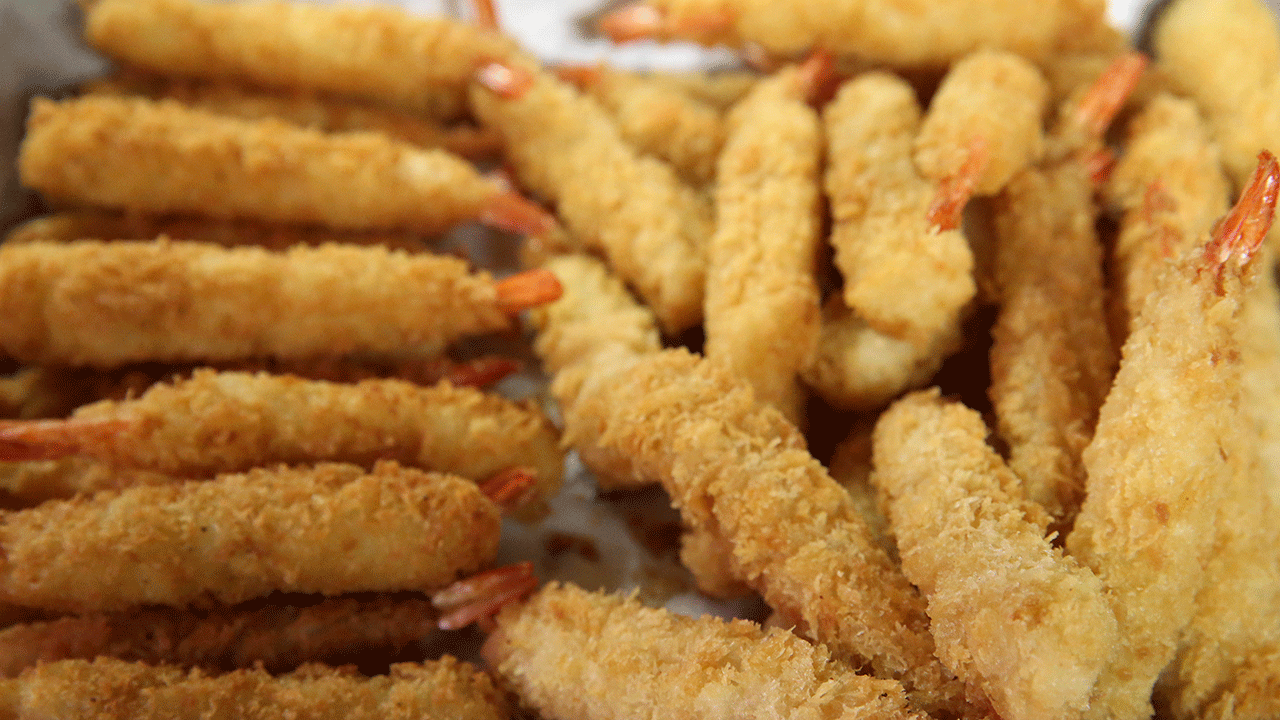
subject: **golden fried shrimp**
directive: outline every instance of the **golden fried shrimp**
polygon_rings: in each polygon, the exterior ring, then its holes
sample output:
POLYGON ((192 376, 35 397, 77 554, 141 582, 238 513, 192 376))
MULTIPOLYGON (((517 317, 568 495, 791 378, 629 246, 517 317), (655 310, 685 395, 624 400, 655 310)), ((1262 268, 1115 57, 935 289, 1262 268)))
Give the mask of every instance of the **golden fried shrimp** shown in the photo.
POLYGON ((985 441, 988 429, 978 414, 956 403, 944 402, 936 389, 906 396, 882 415, 875 429, 873 481, 882 491, 902 560, 903 571, 927 598, 930 625, 942 663, 987 697, 998 716, 1006 720, 1077 717, 1087 707, 1095 682, 1112 657, 1117 640, 1117 621, 1098 578, 1044 537, 1049 517, 1022 493, 1021 483, 985 441))
POLYGON ((1152 37, 1158 60, 1168 72, 1169 81, 1178 91, 1194 99, 1205 114, 1222 150, 1223 159, 1238 192, 1246 185, 1255 166, 1258 150, 1280 148, 1280 31, 1274 11, 1262 0, 1177 0, 1161 13, 1152 37))
POLYGON ((112 242, 32 243, 0 247, 0 349, 25 362, 107 366, 146 361, 224 361, 263 357, 298 359, 354 353, 420 356, 438 354, 459 337, 507 329, 516 312, 558 297, 560 287, 551 274, 536 270, 495 282, 487 272, 471 272, 465 261, 445 256, 405 253, 374 246, 295 247, 282 252, 164 240, 157 242, 112 242))
POLYGON ((324 244, 379 245, 412 253, 427 252, 430 248, 423 236, 408 232, 342 232, 319 226, 295 225, 197 217, 130 213, 86 209, 60 212, 31 219, 13 228, 2 241, 7 244, 38 242, 67 242, 86 239, 113 240, 149 240, 164 236, 175 239, 196 241, 226 246, 258 246, 274 250, 284 250, 294 245, 320 246, 324 244))
POLYGON ((555 223, 543 210, 484 176, 465 160, 441 150, 418 148, 372 132, 328 134, 271 120, 249 121, 193 110, 176 102, 105 96, 90 96, 63 102, 34 99, 18 161, 22 183, 57 201, 152 213, 182 213, 294 223, 317 223, 348 230, 407 229, 430 234, 442 232, 471 219, 526 234, 544 232, 555 223))
POLYGON ((396 380, 367 380, 354 384, 329 383, 286 376, 197 370, 189 379, 154 386, 137 398, 100 402, 80 408, 67 420, 4 423, 0 428, 0 457, 34 459, 80 454, 102 460, 116 467, 140 469, 183 477, 198 478, 278 463, 346 462, 369 466, 384 458, 427 470, 457 474, 481 482, 510 467, 530 467, 538 479, 538 496, 550 497, 560 485, 563 461, 554 428, 539 410, 470 388, 456 388, 446 383, 427 388, 396 380))
POLYGON ((171 666, 151 666, 108 658, 63 661, 41 665, 17 678, 0 681, 0 715, 18 720, 55 717, 67 720, 239 720, 243 718, 308 720, 504 720, 511 715, 506 700, 487 674, 473 666, 447 656, 435 662, 392 664, 389 674, 366 678, 351 671, 310 664, 291 674, 275 677, 258 668, 210 676, 199 670, 186 670, 171 666))
POLYGON ((920 126, 915 142, 915 162, 921 174, 937 182, 955 176, 970 159, 970 149, 974 138, 981 138, 986 145, 986 164, 974 182, 974 195, 994 195, 1019 171, 1038 159, 1043 150, 1042 121, 1046 103, 1047 85, 1037 68, 1027 60, 1008 52, 982 50, 966 56, 954 64, 931 100, 928 115, 920 126))
POLYGON ((959 325, 935 339, 933 344, 920 348, 909 342, 877 331, 848 307, 838 292, 824 302, 818 346, 812 363, 802 371, 803 381, 827 402, 836 407, 853 410, 871 410, 882 407, 905 390, 923 386, 937 373, 945 358, 961 347, 963 339, 959 325))
POLYGON ((673 719, 752 718, 924 718, 910 709, 899 683, 858 675, 819 644, 811 644, 782 629, 766 629, 745 620, 726 621, 707 616, 695 619, 643 606, 634 598, 588 592, 572 585, 552 584, 541 588, 528 602, 503 609, 483 651, 487 661, 519 695, 523 703, 549 720, 627 720, 659 716, 673 719))
POLYGON ((470 96, 478 119, 501 132, 507 146, 506 157, 522 184, 556 204, 557 213, 569 230, 586 248, 603 253, 616 273, 653 309, 666 333, 677 333, 701 322, 705 274, 704 250, 712 231, 711 208, 696 191, 682 183, 666 163, 638 153, 626 142, 600 105, 548 72, 531 73, 516 66, 495 63, 482 68, 470 96))
MULTIPOLYGON (((896 76, 872 71, 847 82, 824 111, 828 164, 825 184, 833 214, 832 243, 835 248, 835 262, 845 279, 844 301, 875 330, 922 347, 934 344, 939 336, 955 331, 963 308, 975 294, 972 253, 957 225, 966 196, 961 189, 951 199, 934 183, 920 176, 912 157, 922 117, 912 86, 896 76), (947 221, 932 217, 936 199, 947 199, 947 221)), ((982 149, 971 147, 970 159, 963 175, 971 180, 980 174, 982 149)))
POLYGON ((752 389, 722 367, 681 350, 670 350, 640 359, 633 368, 580 399, 573 411, 600 424, 601 445, 631 455, 637 470, 662 482, 688 524, 722 535, 732 549, 732 559, 740 574, 788 623, 831 648, 835 656, 884 678, 900 680, 917 707, 927 712, 946 710, 964 716, 970 711, 962 702, 959 684, 936 660, 923 600, 880 547, 847 493, 805 449, 803 438, 775 409, 756 403, 752 389))
POLYGON ((373 598, 345 597, 284 596, 242 605, 202 610, 151 608, 68 617, 16 625, 0 630, 0 677, 16 677, 25 669, 43 663, 76 658, 88 660, 101 656, 158 664, 163 663, 218 670, 253 667, 258 663, 271 673, 289 671, 306 662, 332 660, 374 650, 396 653, 434 633, 438 615, 430 601, 421 595, 381 595, 373 598))
POLYGON ((704 185, 714 180, 717 158, 725 139, 725 120, 722 111, 661 80, 598 65, 584 68, 559 67, 557 74, 572 82, 598 101, 611 115, 622 137, 641 151, 665 160, 691 184, 704 185))
POLYGON ((516 42, 498 33, 444 17, 419 17, 391 7, 272 2, 229 4, 199 0, 94 0, 85 10, 85 36, 91 45, 117 61, 158 73, 249 82, 264 87, 324 92, 376 101, 442 118, 456 117, 465 111, 465 89, 476 66, 483 60, 517 56, 516 42))
POLYGON ((501 524, 498 507, 472 482, 450 475, 420 472, 386 460, 367 473, 357 466, 331 463, 293 469, 282 466, 176 485, 137 487, 0 514, 0 545, 5 557, 0 569, 0 599, 14 604, 74 612, 116 611, 139 605, 233 604, 279 591, 334 595, 348 592, 422 590, 440 587, 494 559, 501 524))
POLYGON ((1007 50, 1033 59, 1047 56, 1061 40, 1078 28, 1100 22, 1105 4, 1096 0, 1057 0, 1035 4, 970 0, 916 6, 910 3, 870 3, 865 0, 831 0, 820 3, 792 3, 779 0, 645 0, 625 6, 604 18, 600 27, 616 41, 644 38, 693 40, 704 44, 757 45, 772 54, 793 58, 815 47, 898 67, 944 66, 981 47, 1007 50))
POLYGON ((1128 123, 1126 147, 1103 190, 1109 203, 1124 213, 1113 252, 1112 286, 1118 288, 1111 313, 1113 326, 1122 338, 1168 263, 1204 237, 1229 206, 1230 185, 1223 172, 1220 153, 1193 102, 1166 93, 1156 96, 1128 123))
POLYGON ((1237 417, 1240 378, 1238 309, 1254 265, 1250 262, 1269 229, 1280 184, 1280 167, 1273 156, 1262 154, 1254 182, 1204 245, 1181 257, 1162 278, 1139 314, 1123 350, 1119 372, 1101 411, 1095 436, 1083 455, 1088 477, 1086 498, 1067 541, 1067 550, 1099 575, 1115 608, 1121 629, 1119 654, 1098 681, 1087 717, 1125 718, 1150 717, 1152 685, 1173 657, 1181 631, 1194 619, 1196 595, 1204 584, 1205 569, 1217 540, 1215 526, 1222 502, 1247 456, 1249 439, 1237 417))
POLYGON ((591 427, 579 425, 576 415, 567 410, 574 405, 583 387, 604 382, 636 357, 661 351, 662 343, 653 312, 636 301, 602 261, 585 254, 554 256, 542 265, 556 276, 565 291, 560 298, 531 311, 529 317, 537 332, 533 347, 552 377, 551 391, 566 412, 565 444, 574 447, 601 487, 609 489, 648 483, 652 480, 637 475, 626 456, 607 452, 600 447, 591 427))
POLYGON ((467 158, 494 157, 500 150, 500 140, 493 131, 464 124, 447 125, 433 119, 399 109, 341 99, 297 89, 279 89, 272 91, 233 82, 157 76, 142 72, 126 70, 88 84, 81 89, 85 94, 144 97, 154 101, 170 99, 199 110, 249 120, 275 119, 295 125, 330 133, 367 131, 381 133, 394 140, 425 148, 440 148, 467 158))
POLYGON ((802 65, 788 67, 761 81, 729 114, 727 140, 719 159, 715 191, 717 226, 709 246, 705 305, 705 354, 748 381, 761 401, 774 406, 798 426, 803 424, 806 395, 797 374, 812 362, 818 344, 820 323, 820 296, 815 273, 822 233, 820 176, 822 161, 822 132, 819 116, 806 102, 832 74, 831 57, 816 53, 802 65))

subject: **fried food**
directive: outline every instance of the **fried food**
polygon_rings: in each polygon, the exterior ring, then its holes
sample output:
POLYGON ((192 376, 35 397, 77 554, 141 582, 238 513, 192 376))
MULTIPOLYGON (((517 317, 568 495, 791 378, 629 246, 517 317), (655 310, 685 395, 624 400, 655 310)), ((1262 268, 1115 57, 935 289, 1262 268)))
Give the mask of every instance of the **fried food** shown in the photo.
POLYGON ((1118 640, 1117 621, 1097 576, 1054 546, 1044 533, 1051 517, 1023 494, 1020 481, 985 442, 987 428, 978 414, 958 404, 943 401, 936 390, 914 393, 892 405, 880 418, 875 431, 873 481, 882 491, 902 560, 903 573, 924 593, 940 660, 967 684, 985 694, 998 716, 1007 719, 1078 717, 1088 705, 1095 682, 1113 654, 1118 640))
POLYGON ((213 79, 233 79, 271 88, 317 91, 370 100, 442 118, 453 118, 465 112, 465 88, 480 61, 515 56, 519 52, 514 41, 495 32, 444 17, 417 16, 391 7, 272 2, 230 4, 197 0, 94 0, 86 4, 85 37, 92 46, 117 61, 154 72, 213 79))
POLYGON ((1096 0, 1056 0, 1031 6, 1016 2, 992 2, 977 0, 929 4, 926 8, 908 3, 869 3, 864 0, 831 0, 817 4, 800 4, 777 0, 645 0, 619 9, 601 21, 601 28, 616 41, 644 38, 693 40, 707 45, 724 44, 737 47, 750 42, 777 56, 794 57, 816 47, 896 67, 944 66, 969 53, 984 47, 1008 50, 1033 59, 1047 55, 1061 40, 1080 27, 1100 22, 1105 4, 1096 0))
POLYGON ((141 469, 180 477, 199 478, 279 463, 348 462, 368 467, 385 458, 427 470, 459 474, 479 483, 510 467, 529 467, 537 478, 539 498, 551 497, 561 484, 563 460, 555 430, 539 410, 500 397, 444 383, 428 388, 397 380, 367 380, 352 384, 311 381, 291 376, 198 370, 188 379, 154 386, 137 398, 99 402, 78 409, 69 419, 29 423, 6 423, 0 427, 0 447, 33 459, 79 454, 103 460, 116 467, 141 469))
POLYGON ((0 514, 0 543, 5 559, 0 569, 0 601, 79 613, 123 610, 138 605, 234 604, 275 592, 338 594, 365 591, 424 590, 441 587, 493 560, 500 528, 499 509, 471 482, 454 476, 417 471, 386 460, 368 472, 356 466, 328 463, 302 468, 279 467, 175 485, 137 487, 0 514))
POLYGON ((513 65, 496 63, 481 69, 470 95, 478 119, 501 133, 507 148, 505 155, 523 186, 554 203, 559 217, 584 249, 604 253, 612 268, 653 309, 666 333, 676 334, 701 322, 705 279, 704 249, 712 232, 711 209, 695 190, 680 181, 668 164, 640 154, 628 144, 600 105, 548 72, 532 72, 513 65))
POLYGON ((809 643, 784 630, 763 628, 743 620, 724 621, 710 616, 695 620, 660 609, 645 608, 633 598, 584 591, 572 585, 549 584, 524 603, 503 610, 483 650, 487 661, 520 695, 522 702, 549 720, 572 718, 594 720, 661 717, 676 718, 810 717, 907 719, 924 717, 910 709, 899 683, 858 675, 850 667, 834 659, 823 645, 809 643))
POLYGON ((661 481, 688 524, 721 535, 732 549, 732 560, 741 577, 798 631, 830 647, 835 656, 883 678, 901 680, 915 706, 927 712, 946 710, 965 717, 973 710, 964 704, 959 683, 937 662, 922 599, 881 548, 845 491, 805 449, 803 438, 775 409, 757 403, 749 387, 716 364, 678 349, 642 357, 633 368, 580 400, 573 411, 599 424, 602 445, 629 454, 637 470, 661 481))
POLYGON ((1128 718, 1151 716, 1150 692, 1160 672, 1174 656, 1180 634, 1195 615, 1195 603, 1216 540, 1215 525, 1224 495, 1247 452, 1248 441, 1236 419, 1240 378, 1238 309, 1254 265, 1250 263, 1270 226, 1280 182, 1280 166, 1265 152, 1250 188, 1209 239, 1170 268, 1148 299, 1123 347, 1120 368, 1100 415, 1095 435, 1083 456, 1088 478, 1086 496, 1066 545, 1070 553, 1100 575, 1121 627, 1119 653, 1097 682, 1087 717, 1128 718))
POLYGON ((233 82, 170 77, 129 70, 125 70, 88 84, 81 89, 85 94, 144 97, 154 101, 169 99, 203 111, 248 120, 274 119, 328 133, 359 132, 377 132, 397 141, 425 148, 439 148, 467 158, 493 157, 500 149, 500 141, 495 132, 465 124, 445 124, 422 115, 393 108, 341 99, 297 89, 279 89, 272 91, 233 82))
POLYGON ((665 79, 625 72, 602 65, 581 68, 560 67, 555 71, 596 99, 612 116, 622 137, 642 152, 653 155, 669 163, 687 181, 696 185, 705 185, 714 179, 717 159, 725 138, 725 119, 722 110, 694 97, 688 92, 665 79))
POLYGON ((922 175, 938 182, 957 175, 970 159, 970 151, 974 138, 981 138, 986 150, 986 162, 974 184, 974 195, 992 195, 999 191, 1015 174, 1037 160, 1043 151, 1042 117, 1045 110, 1048 85, 1035 66, 1021 57, 1009 52, 981 50, 961 58, 953 64, 932 99, 915 141, 915 163, 922 175))
POLYGON ((749 382, 760 400, 779 409, 791 421, 802 427, 806 396, 797 373, 812 362, 819 338, 820 314, 816 267, 822 230, 820 180, 822 157, 822 131, 818 114, 807 103, 808 97, 819 94, 833 72, 830 57, 817 52, 802 65, 788 67, 761 81, 729 114, 727 139, 719 160, 715 193, 717 226, 709 247, 704 310, 705 354, 749 382))
POLYGON ((20 677, 0 682, 4 716, 21 720, 55 716, 67 720, 228 720, 244 718, 307 720, 419 720, 500 720, 510 717, 508 703, 485 672, 447 656, 436 662, 394 664, 388 675, 367 678, 348 671, 312 664, 286 676, 273 677, 261 669, 241 670, 217 676, 170 666, 154 667, 107 658, 91 661, 71 660, 41 665, 20 677))
POLYGON ((231 607, 217 607, 207 611, 172 608, 147 608, 114 613, 73 616, 16 625, 0 630, 0 677, 16 677, 26 668, 67 659, 90 660, 102 656, 153 664, 165 663, 216 670, 261 667, 271 673, 287 672, 307 662, 328 660, 361 652, 396 653, 436 631, 437 613, 429 600, 421 596, 382 595, 369 598, 345 597, 317 599, 310 596, 288 596, 231 607))
POLYGON ((471 272, 466 262, 450 257, 392 251, 378 247, 331 245, 271 252, 258 248, 227 248, 199 243, 162 240, 158 242, 38 242, 0 247, 0 350, 25 362, 104 366, 147 361, 223 361, 265 357, 300 359, 354 353, 431 356, 462 336, 504 330, 518 311, 559 296, 559 284, 546 272, 518 275, 496 283, 487 272, 471 272))
POLYGON ((18 162, 22 182, 53 200, 140 212, 203 214, 211 217, 322 224, 349 230, 409 229, 429 234, 440 233, 464 221, 478 219, 501 228, 528 233, 544 232, 555 222, 541 210, 480 173, 468 162, 443 150, 418 148, 375 133, 328 134, 271 120, 249 121, 192 110, 177 102, 101 96, 55 102, 39 97, 33 101, 18 162))

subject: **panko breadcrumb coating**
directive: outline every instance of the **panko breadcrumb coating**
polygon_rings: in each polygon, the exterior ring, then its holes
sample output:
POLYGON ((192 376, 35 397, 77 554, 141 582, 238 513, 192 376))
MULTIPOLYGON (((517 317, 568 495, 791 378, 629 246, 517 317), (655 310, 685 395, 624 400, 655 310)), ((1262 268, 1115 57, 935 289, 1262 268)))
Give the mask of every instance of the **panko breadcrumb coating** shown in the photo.
POLYGON ((330 463, 293 469, 282 466, 173 485, 136 487, 0 514, 0 601, 70 612, 116 611, 139 605, 233 604, 279 591, 333 595, 351 592, 437 589, 493 560, 501 527, 499 509, 471 482, 455 476, 422 472, 385 461, 368 472, 356 466, 330 463))
POLYGON ((510 716, 509 704, 487 674, 473 666, 447 656, 435 662, 394 664, 387 675, 367 678, 350 671, 310 664, 289 675, 274 677, 261 669, 243 670, 215 676, 171 666, 151 666, 103 657, 93 661, 69 660, 41 665, 20 677, 0 681, 0 716, 19 720, 56 717, 65 720, 354 720, 504 720, 510 716))
POLYGON ((785 630, 763 628, 749 621, 683 617, 662 609, 644 608, 636 599, 585 591, 571 585, 549 584, 524 603, 503 610, 484 648, 485 657, 507 684, 515 688, 524 703, 549 720, 640 720, 657 716, 679 720, 726 718, 792 719, 870 718, 900 720, 924 718, 910 709, 899 683, 858 675, 850 667, 832 658, 825 645, 811 644, 785 630))

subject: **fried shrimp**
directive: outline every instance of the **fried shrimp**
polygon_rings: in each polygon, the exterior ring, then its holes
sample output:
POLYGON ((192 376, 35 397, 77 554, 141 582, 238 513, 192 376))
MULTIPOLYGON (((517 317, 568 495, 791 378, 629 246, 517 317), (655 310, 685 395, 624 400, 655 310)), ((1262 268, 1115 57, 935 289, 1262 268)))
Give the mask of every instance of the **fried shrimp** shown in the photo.
POLYGON ((928 599, 930 626, 942 662, 972 687, 978 688, 988 697, 998 716, 1007 720, 1077 717, 1088 705, 1095 682, 1111 658, 1118 640, 1116 619, 1097 577, 1046 539, 1047 514, 1022 494, 1020 482, 985 441, 987 429, 978 413, 942 400, 936 390, 919 392, 897 402, 881 416, 875 430, 873 480, 883 493, 906 575, 928 599))
POLYGON ((910 709, 899 683, 858 675, 819 644, 811 644, 784 630, 764 628, 743 620, 724 621, 710 616, 695 620, 660 609, 645 608, 633 598, 588 592, 571 585, 554 584, 543 587, 527 602, 503 610, 482 652, 495 671, 520 694, 523 702, 547 719, 622 720, 659 716, 676 719, 810 717, 907 719, 924 717, 910 709), (617 677, 628 677, 632 681, 619 685, 617 677))
POLYGON ((602 445, 629 454, 638 471, 662 481, 687 523, 718 535, 728 543, 737 572, 789 623, 831 648, 835 656, 884 678, 901 680, 914 704, 925 712, 946 711, 967 715, 959 684, 937 661, 923 601, 879 545, 847 493, 805 449, 802 436, 775 409, 757 403, 750 388, 720 366, 677 349, 643 357, 629 370, 580 399, 574 412, 598 424, 602 445))
POLYGON ((709 247, 705 307, 706 354, 748 381, 761 401, 775 406, 795 424, 803 425, 805 394, 797 373, 811 363, 818 343, 820 322, 820 297, 816 279, 816 263, 822 231, 820 182, 822 139, 819 115, 805 101, 819 92, 832 75, 831 58, 818 52, 801 65, 787 68, 760 82, 729 115, 727 139, 719 160, 715 193, 717 226, 709 247))
POLYGON ((690 183, 704 185, 714 180, 717 157, 725 138, 725 120, 721 110, 697 99, 687 92, 660 79, 598 65, 584 68, 561 67, 555 71, 596 99, 612 116, 621 135, 639 150, 665 160, 690 183))
POLYGON ((0 514, 0 544, 5 556, 0 572, 0 598, 14 604, 75 612, 116 611, 139 605, 233 604, 279 591, 330 594, 366 591, 422 590, 440 587, 494 559, 501 522, 498 509, 474 483, 454 476, 422 472, 382 461, 369 473, 353 465, 327 464, 291 469, 284 466, 175 485, 137 487, 69 501, 53 501, 34 508, 0 514))
POLYGON ((263 357, 300 359, 361 352, 388 355, 435 355, 461 336, 504 330, 518 311, 558 297, 559 285, 549 273, 534 271, 495 282, 487 272, 471 272, 466 262, 451 257, 390 251, 379 247, 329 245, 272 252, 257 248, 232 248, 164 240, 157 242, 112 242, 32 243, 0 247, 0 350, 26 362, 107 366, 146 361, 224 361, 263 357))
POLYGON ((644 38, 691 40, 705 44, 756 45, 773 54, 792 58, 816 47, 894 66, 944 66, 979 48, 998 48, 1035 59, 1047 56, 1063 38, 1080 27, 1100 22, 1105 4, 1096 0, 1056 0, 1031 6, 1022 3, 967 0, 918 6, 910 3, 870 3, 865 0, 832 0, 820 3, 794 3, 777 0, 646 0, 626 6, 605 17, 600 27, 616 41, 644 38))
POLYGON ((553 202, 568 231, 588 249, 604 253, 614 271, 653 309, 666 333, 677 333, 701 322, 705 279, 704 250, 712 231, 711 209, 695 190, 681 182, 669 165, 639 153, 626 142, 600 105, 548 72, 530 72, 513 65, 494 63, 481 69, 470 96, 478 119, 501 132, 507 149, 505 155, 523 186, 553 202))
POLYGON ((1222 500, 1248 451, 1242 425, 1235 421, 1240 377, 1238 312, 1244 288, 1249 285, 1253 258, 1269 229, 1280 184, 1280 167, 1273 156, 1263 153, 1253 181, 1234 209, 1220 222, 1208 242, 1180 258, 1162 278, 1140 313, 1122 352, 1121 367, 1101 412, 1094 438, 1084 453, 1088 492, 1067 543, 1069 551, 1098 574, 1112 600, 1121 631, 1119 654, 1099 679, 1086 717, 1128 718, 1149 717, 1151 689, 1161 670, 1173 659, 1179 634, 1194 617, 1196 596, 1204 582, 1206 565, 1217 539, 1214 529, 1222 500))
POLYGON ((986 151, 986 164, 974 182, 973 195, 994 195, 1019 171, 1038 159, 1043 151, 1042 123, 1048 88, 1038 69, 1027 60, 1008 52, 982 50, 966 56, 955 63, 934 95, 915 141, 915 161, 920 173, 936 182, 956 176, 970 159, 970 149, 974 138, 982 138, 986 151))
MULTIPOLYGON (((832 239, 836 265, 844 277, 844 299, 873 329, 924 348, 957 327, 962 309, 975 294, 972 253, 958 228, 959 212, 968 196, 960 186, 951 192, 921 177, 912 159, 922 115, 911 85, 896 76, 872 71, 847 82, 824 111, 829 163, 825 182, 833 217, 832 239)), ((974 147, 962 178, 970 182, 978 176, 986 152, 974 147)))
POLYGON ((446 383, 427 388, 396 380, 367 380, 354 384, 327 383, 286 376, 198 370, 188 379, 154 386, 137 398, 100 402, 80 408, 67 420, 4 423, 0 428, 0 456, 26 455, 30 460, 80 454, 106 461, 112 466, 196 478, 272 464, 335 461, 371 466, 378 460, 389 459, 423 469, 457 474, 481 482, 510 467, 529 467, 538 480, 538 497, 550 497, 560 485, 563 461, 554 428, 539 410, 469 388, 456 388, 446 383))
POLYGON ((105 96, 91 96, 66 101, 34 100, 18 162, 23 183, 57 201, 152 213, 192 213, 216 217, 319 224, 350 230, 409 229, 429 234, 442 232, 464 221, 476 219, 501 228, 526 233, 544 232, 555 223, 543 210, 479 173, 469 162, 442 150, 418 148, 375 133, 327 134, 274 121, 249 121, 192 110, 176 102, 105 96))
POLYGON ((530 312, 529 316, 538 333, 533 347, 553 377, 551 391, 566 412, 565 443, 575 448, 601 487, 610 489, 652 482, 635 472, 626 456, 602 450, 590 427, 580 426, 571 410, 583 387, 599 384, 626 367, 636 358, 661 351, 662 343, 654 314, 634 299, 620 280, 611 274, 603 262, 589 255, 577 254, 552 257, 542 267, 556 275, 565 291, 560 298, 530 312))
POLYGON ((117 61, 154 72, 213 79, 233 79, 271 88, 319 91, 369 100, 449 119, 465 112, 465 89, 476 66, 483 60, 517 55, 516 42, 498 33, 443 17, 419 17, 391 7, 272 2, 232 4, 194 0, 96 0, 86 4, 85 35, 91 45, 117 61))
POLYGON ((385 595, 371 598, 345 597, 318 599, 312 596, 282 596, 274 604, 254 603, 205 611, 173 608, 149 608, 113 613, 72 616, 11 626, 0 631, 0 677, 15 677, 28 667, 69 659, 91 659, 102 656, 154 664, 164 663, 220 670, 261 666, 273 674, 292 670, 305 662, 329 660, 358 652, 380 651, 393 654, 434 633, 438 615, 428 599, 419 595, 385 595))
POLYGON ((281 90, 271 91, 232 82, 158 76, 135 71, 124 71, 90 83, 82 89, 85 94, 145 97, 154 101, 169 99, 203 111, 249 120, 274 119, 324 132, 378 132, 398 141, 426 148, 440 148, 468 158, 492 157, 500 150, 500 141, 492 131, 463 124, 449 125, 403 110, 347 100, 301 90, 281 90))
POLYGON ((310 664, 291 674, 275 677, 260 669, 242 670, 211 676, 199 670, 186 670, 170 666, 155 667, 107 658, 92 661, 69 660, 41 665, 17 678, 0 681, 0 713, 16 720, 56 717, 68 720, 228 720, 244 718, 290 718, 294 720, 503 720, 511 716, 506 700, 487 674, 473 666, 447 656, 435 662, 392 664, 389 674, 367 678, 346 670, 310 664))

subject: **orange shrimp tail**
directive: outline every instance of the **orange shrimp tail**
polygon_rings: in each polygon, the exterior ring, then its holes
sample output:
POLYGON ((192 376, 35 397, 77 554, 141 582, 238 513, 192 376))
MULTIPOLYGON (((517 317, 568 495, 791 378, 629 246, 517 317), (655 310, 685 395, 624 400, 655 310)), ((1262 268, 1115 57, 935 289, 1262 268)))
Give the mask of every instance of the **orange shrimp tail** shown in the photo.
POLYGON ((474 75, 477 82, 500 97, 509 100, 519 100, 534 85, 534 78, 530 71, 504 62, 494 61, 481 64, 474 75))
POLYGON ((554 73, 561 79, 581 89, 587 89, 597 84, 602 76, 602 69, 599 64, 593 65, 563 64, 554 68, 554 73))
POLYGON ((1131 52, 1117 57, 1104 71, 1084 95, 1076 109, 1074 121, 1092 138, 1101 138, 1121 108, 1136 88, 1149 62, 1148 58, 1141 53, 1131 52))
POLYGON ((472 0, 472 7, 477 25, 486 29, 497 30, 501 29, 496 8, 493 0, 472 0))
POLYGON ((482 493, 502 509, 505 514, 521 507, 531 498, 531 490, 537 485, 537 474, 535 469, 527 467, 513 467, 502 471, 487 480, 479 486, 482 493))
POLYGON ((662 37, 666 34, 666 26, 665 17, 660 10, 641 2, 627 5, 604 16, 599 23, 600 30, 614 42, 624 42, 662 37))
POLYGON ((1101 148, 1089 153, 1084 157, 1083 162, 1086 172, 1092 184, 1096 187, 1106 183, 1115 169, 1117 159, 1114 152, 1109 148, 1101 148))
POLYGON ((798 75, 805 101, 819 108, 833 97, 838 87, 839 79, 835 69, 835 57, 830 51, 823 49, 814 49, 798 68, 798 75))
POLYGON ((523 366, 521 362, 515 359, 497 356, 485 356, 463 363, 451 366, 447 373, 447 378, 454 386, 481 387, 487 387, 521 370, 523 366))
POLYGON ((1234 258, 1237 268, 1243 270, 1264 241, 1273 223, 1277 198, 1280 193, 1280 164, 1271 152, 1264 150, 1259 153, 1258 166, 1234 207, 1215 226, 1210 240, 1205 247, 1204 260, 1208 268, 1217 274, 1219 292, 1221 291, 1229 261, 1234 258))
POLYGON ((557 277, 547 269, 535 269, 517 273, 496 283, 497 301, 504 313, 513 315, 523 310, 552 302, 561 296, 563 289, 557 277))
POLYGON ((462 579, 433 594, 431 599, 433 604, 442 614, 436 625, 443 630, 455 630, 494 615, 503 607, 533 592, 538 587, 538 580, 533 573, 532 563, 526 562, 502 567, 462 579))
POLYGON ((0 422, 0 461, 50 460, 87 453, 88 449, 96 445, 108 443, 117 435, 133 426, 135 422, 128 419, 67 419, 65 420, 7 421, 0 422))
POLYGON ((513 191, 504 190, 492 195, 482 208, 478 219, 481 223, 497 229, 524 235, 541 235, 552 231, 558 224, 554 216, 532 201, 513 191))
POLYGON ((979 177, 988 163, 989 155, 985 138, 975 137, 970 141, 968 157, 955 174, 944 179, 939 183, 937 195, 929 209, 927 217, 929 224, 943 231, 958 229, 962 221, 964 208, 972 196, 979 177))

